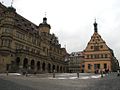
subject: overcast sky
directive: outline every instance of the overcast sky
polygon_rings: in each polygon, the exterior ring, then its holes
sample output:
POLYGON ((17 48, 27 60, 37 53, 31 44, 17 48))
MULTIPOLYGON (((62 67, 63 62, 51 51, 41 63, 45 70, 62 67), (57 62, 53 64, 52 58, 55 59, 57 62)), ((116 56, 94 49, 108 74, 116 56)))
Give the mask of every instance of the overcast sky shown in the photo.
MULTIPOLYGON (((24 17, 37 25, 42 22, 43 17, 45 16, 45 12, 47 13, 46 17, 48 18, 48 22, 51 26, 51 33, 55 33, 63 47, 66 46, 67 50, 69 53, 73 52, 80 51, 84 50, 88 42, 93 34, 94 30, 94 29, 93 25, 95 17, 97 19, 98 27, 98 32, 109 47, 114 50, 114 53, 118 60, 120 61, 120 0, 14 0, 13 5, 14 8, 16 8, 17 12, 18 13, 24 17)), ((4 2, 4 5, 9 6, 11 5, 11 1, 13 0, 0 0, 4 2)))

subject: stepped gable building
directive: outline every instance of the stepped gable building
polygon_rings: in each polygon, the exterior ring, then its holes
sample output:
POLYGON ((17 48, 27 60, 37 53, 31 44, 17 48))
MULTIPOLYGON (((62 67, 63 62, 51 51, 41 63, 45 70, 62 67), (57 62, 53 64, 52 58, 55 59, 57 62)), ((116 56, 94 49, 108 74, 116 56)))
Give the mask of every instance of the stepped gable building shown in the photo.
POLYGON ((94 27, 94 32, 90 40, 87 45, 87 46, 83 52, 84 54, 84 63, 81 63, 82 69, 82 71, 87 72, 97 72, 101 70, 103 71, 106 70, 112 71, 116 71, 119 66, 118 60, 116 59, 114 55, 113 50, 109 48, 106 44, 106 43, 99 34, 98 31, 97 24, 95 20, 94 27))
POLYGON ((30 73, 36 72, 39 73, 53 72, 54 69, 57 72, 66 72, 66 68, 65 57, 66 53, 67 53, 65 48, 61 48, 61 44, 59 44, 58 38, 54 35, 56 34, 50 34, 50 31, 51 27, 47 22, 47 18, 45 17, 43 18, 43 22, 39 24, 39 26, 36 25, 23 17, 17 13, 15 9, 12 7, 7 7, 3 5, 0 2, 0 72, 7 72, 5 71, 14 72, 19 72, 26 71, 30 73))
POLYGON ((80 63, 83 63, 84 58, 83 57, 83 52, 79 51, 81 52, 73 52, 69 55, 69 59, 67 60, 69 60, 68 64, 69 62, 68 66, 69 64, 69 71, 70 73, 74 73, 81 72, 81 68, 80 63))

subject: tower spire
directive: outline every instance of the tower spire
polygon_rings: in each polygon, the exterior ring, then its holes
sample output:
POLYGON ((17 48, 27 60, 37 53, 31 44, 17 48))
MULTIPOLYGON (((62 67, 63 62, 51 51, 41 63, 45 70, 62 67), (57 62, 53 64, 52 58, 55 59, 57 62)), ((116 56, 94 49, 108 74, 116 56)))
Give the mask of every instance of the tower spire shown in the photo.
POLYGON ((11 0, 11 8, 13 4, 13 2, 14 0, 11 0))
POLYGON ((47 24, 46 12, 45 13, 45 17, 43 19, 43 23, 46 24, 47 24))
POLYGON ((0 2, 3 4, 4 4, 4 1, 0 2))
POLYGON ((95 21, 93 25, 94 25, 94 32, 98 33, 96 32, 98 32, 97 26, 96 19, 95 17, 95 21))
POLYGON ((47 14, 45 11, 45 18, 47 14))

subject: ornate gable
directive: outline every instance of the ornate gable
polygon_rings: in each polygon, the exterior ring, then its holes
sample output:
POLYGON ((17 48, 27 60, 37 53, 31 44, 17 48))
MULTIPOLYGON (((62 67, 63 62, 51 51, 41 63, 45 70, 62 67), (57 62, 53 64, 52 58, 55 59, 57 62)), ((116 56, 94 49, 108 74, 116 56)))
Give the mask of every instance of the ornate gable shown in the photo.
POLYGON ((94 51, 105 51, 109 50, 109 48, 106 44, 106 43, 98 33, 97 28, 97 24, 95 21, 94 26, 94 33, 91 38, 87 45, 86 49, 83 51, 87 52, 86 51, 88 52, 91 51, 89 52, 94 51))
POLYGON ((98 33, 95 32, 88 43, 86 48, 85 51, 98 51, 109 50, 109 48, 106 44, 105 42, 98 33))
POLYGON ((113 59, 114 56, 113 55, 110 48, 107 46, 105 42, 99 34, 98 35, 97 24, 95 20, 94 27, 94 32, 83 53, 84 55, 84 71, 87 72, 96 72, 96 70, 103 70, 107 69, 111 71, 112 69, 112 63, 110 62, 114 62, 113 59))

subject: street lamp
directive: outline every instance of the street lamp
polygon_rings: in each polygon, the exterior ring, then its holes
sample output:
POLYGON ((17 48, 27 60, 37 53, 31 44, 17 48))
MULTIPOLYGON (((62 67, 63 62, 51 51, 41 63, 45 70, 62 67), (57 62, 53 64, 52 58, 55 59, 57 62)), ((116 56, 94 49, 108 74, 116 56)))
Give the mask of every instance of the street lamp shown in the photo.
POLYGON ((23 66, 21 64, 19 67, 19 71, 22 75, 22 70, 23 66))

